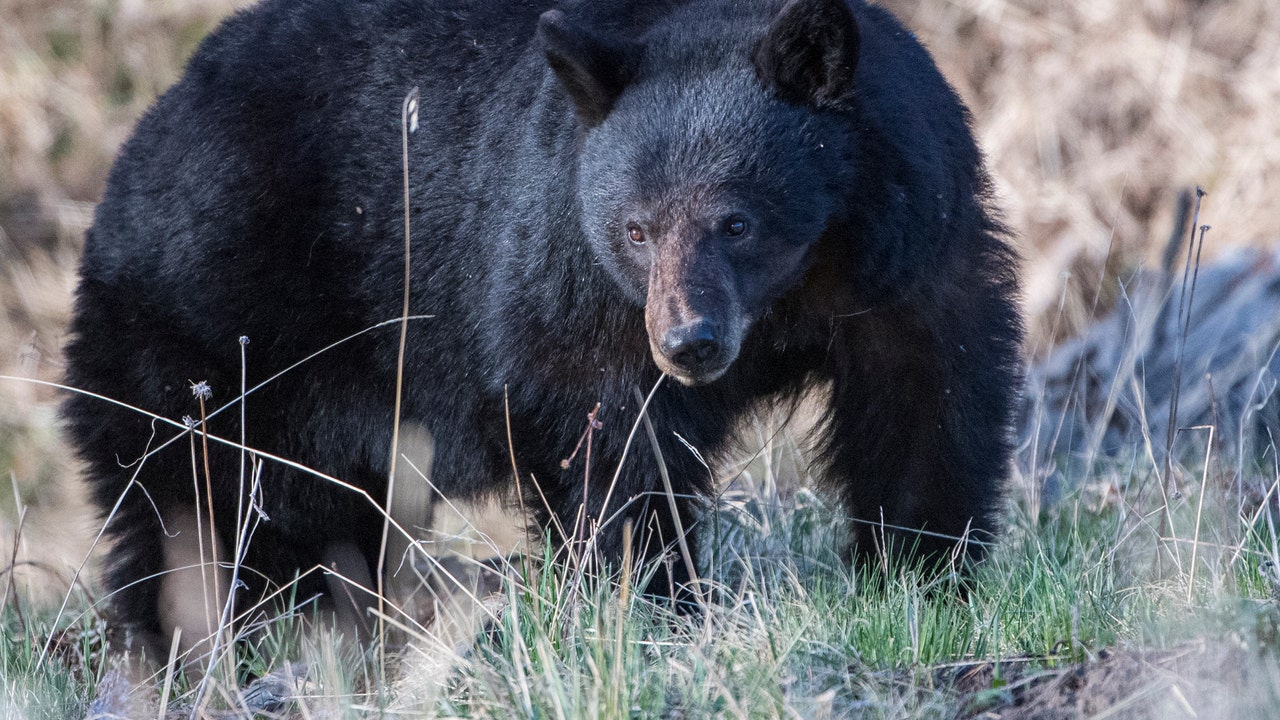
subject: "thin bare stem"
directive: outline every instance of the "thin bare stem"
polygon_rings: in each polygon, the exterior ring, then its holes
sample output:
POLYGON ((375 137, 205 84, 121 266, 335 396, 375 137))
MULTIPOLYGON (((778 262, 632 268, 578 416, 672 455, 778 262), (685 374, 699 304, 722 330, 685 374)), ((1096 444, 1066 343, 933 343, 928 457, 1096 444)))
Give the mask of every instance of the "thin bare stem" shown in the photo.
POLYGON ((1202 477, 1201 489, 1198 500, 1192 547, 1187 593, 1187 603, 1191 604, 1193 596, 1197 557, 1200 540, 1201 524, 1204 498, 1208 491, 1207 477, 1213 448, 1215 429, 1215 425, 1208 425, 1208 431, 1209 435, 1202 477))
MULTIPOLYGON (((707 601, 702 590, 679 510, 667 467, 664 460, 653 425, 647 413, 642 414, 646 431, 657 459, 660 477, 676 531, 678 545, 690 580, 689 584, 704 611, 707 607, 707 601)), ((643 401, 638 388, 635 388, 636 401, 643 401)))
MULTIPOLYGON (((1163 468, 1163 480, 1161 487, 1164 498, 1164 512, 1160 522, 1159 534, 1162 538, 1172 525, 1171 511, 1169 500, 1172 494, 1173 445, 1177 427, 1177 414, 1186 341, 1189 329, 1195 282, 1198 272, 1200 253, 1196 249, 1195 237, 1202 201, 1207 192, 1197 185, 1193 216, 1182 285, 1179 297, 1178 320, 1183 330, 1179 333, 1175 356, 1163 468), (1196 273, 1192 275, 1193 263, 1196 273)), ((1158 550, 1155 557, 1157 571, 1160 563, 1161 555, 1158 550)), ((1204 234, 1203 229, 1200 233, 1200 241, 1202 246, 1204 234)))
POLYGON ((162 688, 157 716, 157 720, 165 720, 174 676, 176 672, 176 666, 182 631, 179 625, 174 631, 172 639, 162 688))
POLYGON ((402 127, 402 157, 404 221, 403 236, 403 258, 404 262, 403 297, 398 353, 397 358, 391 455, 385 504, 385 519, 383 524, 375 582, 377 587, 379 658, 384 660, 385 634, 385 624, 382 619, 385 615, 384 573, 389 532, 390 511, 393 503, 398 454, 398 445, 402 405, 404 369, 410 302, 411 261, 409 152, 408 135, 417 129, 418 121, 419 89, 415 86, 407 94, 402 103, 401 123, 402 127))

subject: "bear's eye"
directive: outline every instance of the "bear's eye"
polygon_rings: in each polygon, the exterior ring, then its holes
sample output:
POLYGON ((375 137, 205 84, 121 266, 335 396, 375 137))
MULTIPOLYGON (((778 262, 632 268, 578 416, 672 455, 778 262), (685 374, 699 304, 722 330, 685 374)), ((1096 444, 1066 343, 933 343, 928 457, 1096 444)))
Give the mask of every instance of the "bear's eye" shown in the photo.
POLYGON ((724 221, 723 230, 726 235, 733 237, 737 237, 743 235, 747 229, 747 222, 742 218, 738 216, 732 216, 724 221))
POLYGON ((635 223, 627 224, 627 231, 629 239, 636 244, 642 244, 646 242, 646 238, 642 229, 635 223))

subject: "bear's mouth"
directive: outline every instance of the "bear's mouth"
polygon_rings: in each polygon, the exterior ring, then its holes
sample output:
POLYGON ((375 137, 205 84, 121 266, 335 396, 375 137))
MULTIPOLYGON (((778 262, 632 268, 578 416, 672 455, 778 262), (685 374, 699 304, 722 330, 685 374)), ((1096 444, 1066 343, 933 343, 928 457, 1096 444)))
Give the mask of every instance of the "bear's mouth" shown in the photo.
POLYGON ((704 373, 694 376, 679 374, 663 371, 684 386, 689 387, 695 387, 708 385, 714 382, 723 376, 728 371, 728 366, 709 373, 704 373))
POLYGON ((666 375, 687 387, 693 387, 709 385, 724 376, 737 357, 737 349, 721 349, 715 357, 708 358, 694 367, 683 366, 667 356, 662 350, 651 342, 651 354, 659 369, 666 375))

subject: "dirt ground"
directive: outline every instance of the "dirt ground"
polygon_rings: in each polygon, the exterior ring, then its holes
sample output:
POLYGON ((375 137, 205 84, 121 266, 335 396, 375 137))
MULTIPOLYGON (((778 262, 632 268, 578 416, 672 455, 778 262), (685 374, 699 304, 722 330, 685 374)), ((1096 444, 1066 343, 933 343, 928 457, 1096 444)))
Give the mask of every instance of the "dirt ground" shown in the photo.
POLYGON ((1040 661, 1014 658, 1002 662, 999 668, 991 664, 975 665, 953 673, 954 688, 964 696, 972 713, 966 717, 996 720, 1063 720, 1104 717, 1132 720, 1178 720, 1182 718, 1225 718, 1258 717, 1260 698, 1249 693, 1251 683, 1259 681, 1260 674, 1277 672, 1274 658, 1260 656, 1243 645, 1223 639, 1204 639, 1165 650, 1123 649, 1101 651, 1089 661, 1049 670, 1039 669, 1040 661))

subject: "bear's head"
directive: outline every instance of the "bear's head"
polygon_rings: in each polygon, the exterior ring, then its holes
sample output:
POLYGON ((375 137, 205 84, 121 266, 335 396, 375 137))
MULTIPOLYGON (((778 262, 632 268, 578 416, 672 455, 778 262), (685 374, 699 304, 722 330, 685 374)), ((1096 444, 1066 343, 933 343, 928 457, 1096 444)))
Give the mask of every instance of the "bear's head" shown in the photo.
POLYGON ((846 204, 855 138, 849 114, 842 111, 850 95, 859 46, 858 24, 843 0, 791 0, 779 11, 753 19, 730 3, 667 15, 635 38, 616 39, 573 23, 558 9, 541 15, 539 29, 550 67, 571 103, 581 129, 577 179, 583 230, 598 258, 628 297, 644 306, 651 353, 660 369, 688 386, 709 383, 721 377, 735 360, 750 329, 789 290, 802 283, 819 240, 846 204))

